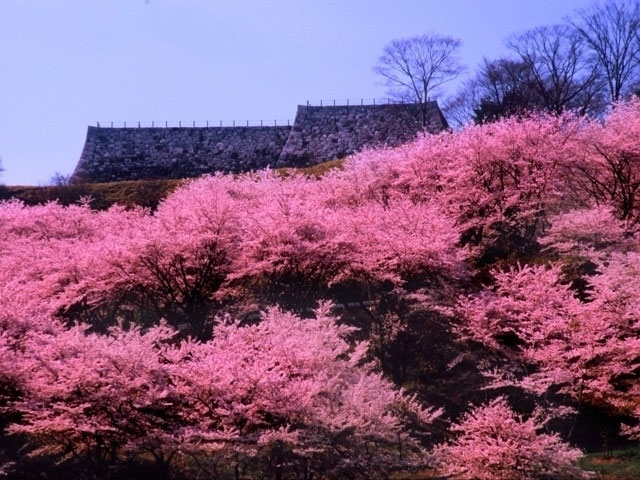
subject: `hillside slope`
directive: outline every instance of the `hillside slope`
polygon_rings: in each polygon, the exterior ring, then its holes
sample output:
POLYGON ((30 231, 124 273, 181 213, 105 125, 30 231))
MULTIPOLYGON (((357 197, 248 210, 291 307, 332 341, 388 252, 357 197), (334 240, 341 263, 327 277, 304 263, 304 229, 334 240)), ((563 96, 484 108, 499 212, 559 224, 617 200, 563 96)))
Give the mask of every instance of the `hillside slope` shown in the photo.
MULTIPOLYGON (((90 207, 99 210, 106 209, 115 204, 123 205, 127 207, 140 206, 155 209, 160 201, 179 186, 183 184, 188 180, 172 179, 158 179, 154 180, 123 181, 104 183, 88 183, 53 186, 8 186, 0 185, 0 201, 14 199, 22 200, 26 205, 37 205, 53 201, 57 201, 63 205, 69 205, 79 202, 84 197, 91 197, 90 207)), ((293 174, 304 174, 319 177, 331 169, 340 168, 343 164, 344 160, 333 160, 310 167, 291 169, 277 169, 284 178, 293 174)))

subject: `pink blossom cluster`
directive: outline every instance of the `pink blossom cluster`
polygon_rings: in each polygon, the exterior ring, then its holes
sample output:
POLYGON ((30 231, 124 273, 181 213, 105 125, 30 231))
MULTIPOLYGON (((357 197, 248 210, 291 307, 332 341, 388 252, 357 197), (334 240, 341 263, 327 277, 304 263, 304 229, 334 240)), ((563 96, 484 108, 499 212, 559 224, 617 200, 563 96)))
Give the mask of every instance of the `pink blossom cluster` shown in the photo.
POLYGON ((577 467, 577 461, 582 455, 581 451, 569 446, 556 434, 543 433, 546 420, 533 417, 524 420, 520 415, 515 414, 504 397, 498 397, 487 404, 474 408, 463 416, 459 423, 452 426, 451 430, 458 434, 453 440, 437 446, 434 451, 437 462, 446 475, 463 480, 512 480, 549 479, 563 480, 591 478, 591 475, 577 467))
POLYGON ((20 414, 20 421, 9 425, 8 432, 27 436, 31 441, 31 455, 57 455, 63 460, 82 458, 99 474, 121 457, 151 455, 162 473, 177 464, 190 465, 196 459, 209 465, 219 463, 222 468, 256 470, 258 460, 275 456, 319 473, 377 470, 422 462, 424 450, 405 424, 406 420, 428 426, 441 412, 421 407, 414 398, 395 388, 365 358, 367 344, 352 345, 346 340, 353 328, 338 325, 326 306, 317 311, 315 319, 305 319, 273 309, 266 312, 259 324, 243 326, 226 318, 215 327, 214 338, 204 343, 188 340, 173 342, 176 332, 164 323, 149 329, 113 327, 105 334, 90 333, 88 326, 80 324, 66 328, 53 320, 46 329, 25 331, 18 339, 1 338, 0 354, 4 383, 10 381, 21 393, 9 406, 20 414))
MULTIPOLYGON (((538 240, 555 261, 542 265, 518 265, 492 271, 492 284, 478 292, 462 296, 457 305, 461 320, 456 327, 461 337, 479 342, 503 354, 504 363, 492 366, 486 373, 492 380, 492 387, 517 386, 545 398, 550 394, 567 394, 578 408, 585 403, 604 408, 610 412, 635 418, 636 426, 639 420, 640 380, 638 373, 640 349, 640 300, 637 285, 640 263, 637 208, 640 167, 640 147, 637 139, 639 102, 617 105, 604 123, 586 122, 573 158, 564 170, 567 176, 562 199, 548 214, 548 223, 538 240), (578 279, 569 277, 577 268, 584 270, 578 279)), ((637 439, 638 427, 623 425, 622 432, 637 439)))
POLYGON ((640 266, 638 254, 615 255, 609 263, 590 279, 591 287, 587 301, 580 301, 568 285, 561 283, 560 267, 528 266, 508 271, 495 272, 496 286, 491 290, 461 301, 460 307, 465 319, 460 328, 461 333, 503 352, 508 357, 517 360, 512 366, 532 365, 536 367, 521 378, 511 369, 502 369, 495 378, 497 385, 516 384, 541 396, 550 391, 568 394, 578 400, 604 405, 632 414, 640 398, 640 383, 637 378, 638 356, 640 349, 640 318, 638 310, 640 298, 634 284, 640 266))
MULTIPOLYGON (((406 316, 420 308, 449 315, 451 327, 463 341, 473 340, 501 357, 493 368, 494 386, 514 385, 540 396, 563 394, 574 407, 587 403, 639 418, 640 300, 636 287, 640 266, 637 231, 640 220, 640 100, 616 105, 604 122, 566 114, 513 118, 421 138, 401 147, 369 150, 346 159, 343 169, 332 170, 319 179, 267 171, 240 176, 218 175, 192 180, 165 199, 155 211, 115 206, 103 212, 90 209, 90 201, 67 207, 54 203, 30 207, 16 201, 0 203, 0 391, 3 412, 13 415, 8 432, 29 439, 31 455, 54 456, 64 462, 82 458, 97 471, 125 457, 153 458, 162 472, 179 463, 184 471, 200 468, 237 478, 260 471, 296 471, 299 478, 373 475, 427 462, 426 443, 420 440, 440 411, 429 409, 381 376, 396 338, 406 329, 406 316), (309 320, 309 307, 324 299, 357 305, 367 315, 360 332, 347 325, 353 317, 336 318, 324 307, 309 320), (580 267, 580 282, 570 284, 566 271, 580 267), (249 314, 262 309, 268 312, 259 320, 249 314), (277 309, 278 304, 298 313, 290 314, 277 309), (354 343, 357 335, 370 343, 354 343)), ((472 478, 576 478, 576 452, 553 435, 541 432, 541 422, 514 414, 504 397, 469 412, 451 432, 452 438, 436 450, 442 469, 472 478)), ((623 430, 638 438, 638 428, 632 420, 623 430)))

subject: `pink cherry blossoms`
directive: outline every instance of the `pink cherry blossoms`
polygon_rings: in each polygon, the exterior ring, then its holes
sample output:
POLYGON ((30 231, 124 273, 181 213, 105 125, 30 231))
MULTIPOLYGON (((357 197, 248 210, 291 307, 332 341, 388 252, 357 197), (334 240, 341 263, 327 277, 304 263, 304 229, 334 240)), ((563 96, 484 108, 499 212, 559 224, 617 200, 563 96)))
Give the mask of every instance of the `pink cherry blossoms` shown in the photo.
POLYGON ((312 473, 367 471, 375 472, 411 462, 421 463, 425 453, 404 420, 427 427, 441 412, 421 407, 415 399, 396 389, 365 360, 366 344, 351 347, 346 339, 353 329, 338 325, 324 307, 312 321, 271 309, 257 325, 243 326, 225 319, 216 327, 213 340, 203 343, 190 341, 172 342, 175 332, 164 324, 149 329, 113 327, 105 334, 89 333, 85 325, 28 333, 21 343, 20 352, 2 350, 3 371, 10 371, 22 397, 11 402, 10 409, 20 413, 21 422, 10 425, 7 432, 29 436, 33 448, 29 455, 56 455, 65 460, 84 459, 98 476, 126 456, 150 455, 163 476, 175 465, 192 464, 194 458, 212 467, 255 471, 261 460, 283 461, 312 473))
POLYGON ((485 405, 474 408, 463 416, 459 423, 454 425, 451 429, 455 436, 451 441, 437 446, 434 451, 436 460, 446 475, 463 480, 522 480, 550 478, 557 480, 566 480, 588 478, 591 477, 577 466, 577 461, 583 453, 579 450, 567 446, 558 435, 543 433, 545 420, 532 417, 525 420, 514 412, 502 396, 485 405))
POLYGON ((55 479, 77 468, 86 476, 139 478, 147 468, 160 478, 249 479, 386 478, 393 473, 431 466, 439 473, 473 479, 581 478, 570 427, 538 415, 543 408, 580 414, 586 406, 608 416, 625 438, 640 438, 640 297, 636 287, 640 277, 639 222, 640 100, 618 104, 602 122, 570 114, 524 116, 423 137, 401 147, 365 150, 320 178, 266 171, 237 176, 218 174, 188 181, 153 210, 115 206, 102 211, 92 209, 90 200, 69 207, 54 203, 30 207, 18 201, 0 202, 0 446, 0 471, 21 478, 49 469, 55 479), (498 388, 506 388, 516 415, 498 388))

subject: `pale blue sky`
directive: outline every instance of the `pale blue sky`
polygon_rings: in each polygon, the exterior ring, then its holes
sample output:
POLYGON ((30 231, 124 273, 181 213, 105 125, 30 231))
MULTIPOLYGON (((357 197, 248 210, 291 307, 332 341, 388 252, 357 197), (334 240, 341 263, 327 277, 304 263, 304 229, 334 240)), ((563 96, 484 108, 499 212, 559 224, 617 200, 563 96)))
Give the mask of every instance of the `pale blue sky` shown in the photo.
POLYGON ((589 0, 251 0, 0 0, 0 156, 5 169, 0 178, 4 184, 34 184, 47 181, 54 172, 71 173, 81 153, 87 125, 100 121, 293 119, 297 104, 316 99, 383 97, 384 93, 371 69, 387 40, 433 31, 463 39, 463 61, 472 68, 485 56, 492 58, 505 53, 504 40, 510 34, 540 25, 557 23, 574 10, 593 3, 589 0))

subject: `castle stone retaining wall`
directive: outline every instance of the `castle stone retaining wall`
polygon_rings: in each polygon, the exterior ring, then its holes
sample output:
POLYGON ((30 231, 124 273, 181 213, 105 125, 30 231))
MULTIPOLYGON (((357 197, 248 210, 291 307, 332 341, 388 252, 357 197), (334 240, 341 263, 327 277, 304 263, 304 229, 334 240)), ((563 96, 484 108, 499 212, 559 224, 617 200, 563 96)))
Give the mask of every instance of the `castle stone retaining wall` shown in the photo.
MULTIPOLYGON (((341 158, 367 147, 382 146, 395 146, 413 140, 422 129, 422 111, 418 104, 385 104, 379 105, 324 107, 299 105, 292 131, 279 158, 278 166, 307 166, 337 158, 341 158)), ((433 133, 441 131, 448 126, 435 101, 426 105, 426 131, 433 133)))
MULTIPOLYGON (((387 105, 343 106, 299 106, 293 126, 245 127, 123 128, 89 127, 83 152, 71 180, 78 182, 94 182, 162 178, 188 178, 216 172, 243 172, 271 167, 306 166, 337 158, 341 158, 369 146, 401 144, 414 138, 421 130, 422 112, 417 104, 391 104, 387 105)), ((429 102, 425 115, 428 131, 437 132, 446 128, 447 124, 435 102, 429 102)))

